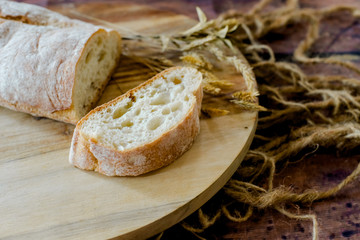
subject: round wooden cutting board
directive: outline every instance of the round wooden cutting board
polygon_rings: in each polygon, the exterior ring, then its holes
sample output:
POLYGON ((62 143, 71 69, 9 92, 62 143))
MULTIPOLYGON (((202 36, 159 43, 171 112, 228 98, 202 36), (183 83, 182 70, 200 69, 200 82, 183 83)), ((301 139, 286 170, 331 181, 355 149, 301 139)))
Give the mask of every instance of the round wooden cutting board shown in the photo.
MULTIPOLYGON (((237 169, 249 147, 254 135, 257 119, 257 112, 238 111, 222 117, 206 118, 201 119, 201 131, 192 148, 179 159, 169 166, 139 177, 107 177, 94 172, 84 171, 71 166, 68 162, 69 149, 74 126, 43 118, 36 118, 29 115, 0 108, 0 221, 0 238, 19 239, 46 239, 50 238, 61 239, 105 239, 117 237, 125 239, 137 239, 146 238, 162 231, 185 218, 212 197, 227 181, 237 169)), ((103 3, 86 3, 78 5, 69 4, 51 8, 72 17, 100 24, 102 19, 122 28, 127 28, 143 33, 164 33, 191 26, 195 21, 183 16, 168 12, 164 12, 140 5, 103 3)), ((152 73, 134 62, 129 58, 123 57, 113 78, 99 103, 105 102, 146 80, 152 73)), ((241 76, 224 68, 221 77, 235 82, 239 86, 243 85, 241 76)), ((211 98, 206 97, 204 103, 212 103, 211 98)))

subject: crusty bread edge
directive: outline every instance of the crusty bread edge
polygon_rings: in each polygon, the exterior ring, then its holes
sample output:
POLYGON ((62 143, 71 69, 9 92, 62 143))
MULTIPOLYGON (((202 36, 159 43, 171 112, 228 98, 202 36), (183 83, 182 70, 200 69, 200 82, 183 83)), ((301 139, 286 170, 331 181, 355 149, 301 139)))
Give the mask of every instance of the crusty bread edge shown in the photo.
POLYGON ((135 176, 155 170, 168 165, 185 153, 192 145, 200 130, 200 122, 199 117, 203 93, 201 83, 195 94, 196 100, 189 111, 187 115, 177 126, 164 133, 154 141, 139 147, 121 152, 101 145, 94 139, 89 138, 81 133, 81 126, 89 117, 93 113, 113 105, 125 98, 131 97, 133 93, 173 70, 181 67, 174 67, 166 70, 135 88, 109 102, 102 105, 92 110, 83 118, 79 121, 74 131, 69 158, 70 163, 79 168, 87 170, 94 170, 108 176, 135 176), (145 157, 146 161, 139 165, 131 164, 131 159, 137 159, 145 157))
MULTIPOLYGON (((31 107, 19 104, 13 104, 1 98, 0 99, 0 105, 9 109, 17 111, 24 112, 30 114, 34 116, 45 117, 56 120, 68 123, 75 124, 80 120, 82 116, 77 116, 74 105, 73 99, 74 89, 72 89, 73 94, 72 95, 72 102, 71 106, 67 109, 50 112, 51 111, 42 110, 36 107, 31 107)), ((100 32, 108 32, 101 28, 100 28, 91 35, 86 42, 82 50, 79 58, 77 62, 75 67, 75 71, 72 78, 66 80, 68 85, 70 83, 74 88, 75 84, 75 77, 77 70, 78 64, 81 58, 83 57, 84 51, 91 40, 94 37, 100 32)), ((93 99, 93 104, 96 104, 110 79, 111 79, 112 74, 116 68, 117 64, 116 63, 109 73, 106 80, 99 90, 99 91, 94 100, 93 99)), ((119 47, 118 51, 121 52, 121 37, 119 33, 115 31, 111 31, 107 34, 117 34, 119 39, 119 47)), ((120 53, 117 60, 116 58, 117 63, 120 57, 120 53)))

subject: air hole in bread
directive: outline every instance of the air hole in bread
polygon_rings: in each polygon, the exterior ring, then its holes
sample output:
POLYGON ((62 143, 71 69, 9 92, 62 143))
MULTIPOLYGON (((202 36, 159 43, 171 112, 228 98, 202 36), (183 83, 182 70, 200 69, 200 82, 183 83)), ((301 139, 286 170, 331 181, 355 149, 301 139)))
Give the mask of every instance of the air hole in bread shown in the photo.
POLYGON ((126 106, 120 107, 114 111, 112 118, 115 119, 120 118, 122 116, 132 107, 133 103, 134 102, 130 101, 125 105, 126 106))
POLYGON ((136 108, 135 115, 135 116, 139 116, 141 112, 141 109, 139 107, 137 110, 136 108))
POLYGON ((90 50, 87 54, 85 59, 85 63, 88 64, 92 57, 92 50, 90 50))
POLYGON ((90 88, 93 89, 97 88, 95 87, 95 83, 93 82, 90 83, 90 88))
POLYGON ((152 90, 150 93, 150 97, 152 97, 158 92, 156 90, 152 90))
POLYGON ((131 93, 130 93, 129 97, 132 103, 131 104, 134 102, 136 102, 136 96, 131 93))
POLYGON ((102 44, 103 40, 102 38, 98 38, 96 43, 98 47, 99 46, 102 44))
POLYGON ((189 101, 189 96, 186 95, 184 98, 185 101, 189 101))
POLYGON ((175 112, 181 109, 182 107, 182 103, 181 102, 177 102, 171 106, 171 111, 174 112, 175 112))
POLYGON ((113 114, 112 118, 115 119, 119 118, 124 115, 127 111, 125 108, 119 108, 115 110, 113 114))
POLYGON ((170 102, 170 94, 168 92, 160 94, 158 97, 157 97, 151 100, 150 105, 164 105, 170 102))
POLYGON ((99 53, 97 61, 100 62, 103 60, 106 54, 107 53, 103 50, 99 53))
POLYGON ((178 78, 176 76, 173 80, 173 82, 176 86, 177 85, 181 83, 183 82, 178 78))
POLYGON ((152 130, 152 131, 157 129, 162 123, 162 120, 164 120, 160 117, 156 117, 152 119, 148 122, 147 126, 148 130, 152 130))
POLYGON ((125 127, 129 127, 133 126, 133 122, 130 120, 126 120, 120 124, 122 125, 120 126, 125 127))
POLYGON ((129 109, 133 106, 133 102, 131 101, 130 101, 126 104, 125 108, 128 109, 129 109))
POLYGON ((162 115, 167 115, 171 113, 169 112, 171 112, 169 108, 166 108, 162 110, 162 115))

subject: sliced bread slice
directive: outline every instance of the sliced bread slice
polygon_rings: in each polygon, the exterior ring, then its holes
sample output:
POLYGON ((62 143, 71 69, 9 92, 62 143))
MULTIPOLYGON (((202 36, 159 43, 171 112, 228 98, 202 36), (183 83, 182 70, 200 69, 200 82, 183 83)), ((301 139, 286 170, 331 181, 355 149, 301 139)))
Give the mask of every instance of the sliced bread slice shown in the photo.
POLYGON ((94 170, 109 176, 134 176, 146 173, 169 164, 186 152, 191 146, 200 129, 199 119, 202 97, 202 74, 195 69, 187 67, 175 67, 166 70, 121 96, 94 109, 78 122, 74 132, 69 157, 70 163, 81 169, 94 170))

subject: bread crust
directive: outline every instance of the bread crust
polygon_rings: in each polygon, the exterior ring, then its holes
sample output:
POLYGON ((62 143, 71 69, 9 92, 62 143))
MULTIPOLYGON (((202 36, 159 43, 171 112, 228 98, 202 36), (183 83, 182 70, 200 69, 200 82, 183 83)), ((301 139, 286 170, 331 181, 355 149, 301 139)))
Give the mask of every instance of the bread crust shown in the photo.
MULTIPOLYGON (((75 82, 75 77, 78 70, 78 63, 84 56, 84 51, 93 38, 104 33, 114 36, 118 39, 118 59, 120 55, 121 37, 116 31, 107 31, 102 28, 71 19, 41 7, 16 2, 0 1, 0 32, 5 33, 0 35, 0 54, 3 58, 0 62, 0 105, 13 110, 25 112, 37 116, 46 117, 74 124, 82 117, 77 114, 74 104, 75 82)), ((112 69, 100 89, 93 102, 97 101, 109 80, 116 64, 112 69)))
POLYGON ((93 170, 108 176, 135 176, 155 170, 168 165, 185 153, 192 145, 200 130, 200 123, 199 116, 201 107, 201 103, 203 94, 201 84, 195 93, 196 101, 191 107, 187 115, 174 127, 163 134, 155 140, 142 146, 122 151, 116 150, 103 145, 93 138, 85 136, 81 133, 82 124, 88 119, 91 114, 113 105, 125 98, 127 98, 141 88, 145 87, 158 78, 179 67, 175 67, 164 71, 144 83, 122 95, 92 110, 83 118, 79 121, 75 129, 71 146, 69 159, 70 163, 79 168, 87 170, 93 170))
POLYGON ((0 18, 5 19, 17 21, 31 25, 46 26, 51 26, 63 28, 74 27, 88 27, 92 28, 94 25, 74 19, 71 19, 67 17, 55 12, 42 7, 30 4, 4 0, 0 1, 0 18))

